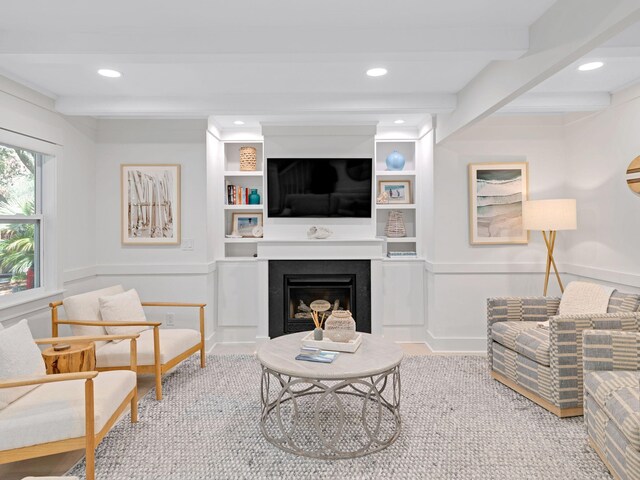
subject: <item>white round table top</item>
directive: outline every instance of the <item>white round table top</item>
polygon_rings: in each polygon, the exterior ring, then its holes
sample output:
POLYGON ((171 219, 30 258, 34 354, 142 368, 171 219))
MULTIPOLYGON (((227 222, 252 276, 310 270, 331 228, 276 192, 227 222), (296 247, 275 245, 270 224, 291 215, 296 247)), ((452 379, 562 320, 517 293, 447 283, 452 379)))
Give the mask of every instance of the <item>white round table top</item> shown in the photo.
POLYGON ((300 353, 302 345, 301 339, 310 332, 303 332, 278 337, 267 342, 260 347, 257 353, 257 358, 262 365, 276 372, 294 377, 315 379, 338 380, 369 377, 387 371, 401 363, 403 356, 403 350, 394 343, 379 336, 363 333, 362 343, 355 353, 349 353, 341 352, 333 362, 329 364, 297 360, 294 358, 300 353))

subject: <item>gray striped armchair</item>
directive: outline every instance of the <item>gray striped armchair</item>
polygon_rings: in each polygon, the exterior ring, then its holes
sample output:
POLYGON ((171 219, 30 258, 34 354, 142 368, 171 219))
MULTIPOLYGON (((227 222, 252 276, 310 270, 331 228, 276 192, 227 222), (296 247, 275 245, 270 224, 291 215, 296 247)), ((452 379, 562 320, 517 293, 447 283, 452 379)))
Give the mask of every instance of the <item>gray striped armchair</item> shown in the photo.
POLYGON ((560 299, 551 297, 528 297, 490 298, 487 302, 488 348, 488 360, 492 377, 560 417, 578 416, 583 414, 583 395, 582 338, 584 330, 616 330, 634 332, 640 331, 640 296, 616 291, 611 296, 607 314, 557 315, 560 299), (549 329, 539 327, 539 322, 549 321, 549 329))
POLYGON ((585 421, 590 445, 594 448, 615 478, 623 480, 631 480, 640 479, 640 333, 612 331, 585 331, 583 337, 584 373, 584 397, 585 421))

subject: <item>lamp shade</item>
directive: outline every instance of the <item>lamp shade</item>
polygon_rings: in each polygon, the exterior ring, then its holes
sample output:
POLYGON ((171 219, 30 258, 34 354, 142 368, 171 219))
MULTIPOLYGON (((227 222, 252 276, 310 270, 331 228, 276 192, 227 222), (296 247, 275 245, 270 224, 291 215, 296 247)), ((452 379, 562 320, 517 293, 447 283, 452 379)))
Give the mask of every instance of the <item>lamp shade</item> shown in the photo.
POLYGON ((548 231, 567 230, 575 230, 577 227, 576 199, 549 199, 547 200, 524 201, 523 206, 523 224, 525 229, 530 230, 548 231))

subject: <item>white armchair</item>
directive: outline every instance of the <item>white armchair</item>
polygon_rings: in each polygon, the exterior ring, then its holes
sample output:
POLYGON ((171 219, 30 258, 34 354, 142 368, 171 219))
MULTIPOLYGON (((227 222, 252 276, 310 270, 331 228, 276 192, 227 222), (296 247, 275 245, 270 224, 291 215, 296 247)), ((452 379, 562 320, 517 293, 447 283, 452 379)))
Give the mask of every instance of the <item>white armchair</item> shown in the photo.
MULTIPOLYGON (((204 309, 207 304, 162 302, 141 302, 144 307, 199 308, 199 330, 187 329, 161 329, 162 322, 140 321, 129 321, 107 322, 103 321, 100 311, 99 299, 124 292, 123 288, 119 285, 70 297, 62 301, 51 303, 52 337, 58 337, 58 325, 70 325, 74 335, 103 335, 107 333, 104 327, 113 326, 142 326, 150 328, 141 332, 138 342, 137 359, 137 372, 144 374, 155 374, 156 400, 162 400, 162 375, 193 354, 200 352, 201 369, 205 367, 205 350, 204 309), (57 309, 61 306, 64 308, 67 318, 63 320, 59 318, 57 309)), ((121 343, 105 342, 96 345, 96 370, 101 371, 129 369, 129 359, 126 346, 121 343)))
MULTIPOLYGON (((137 422, 138 412, 138 400, 136 372, 136 340, 140 335, 130 335, 90 336, 65 337, 64 343, 85 343, 91 341, 101 342, 128 339, 130 355, 131 371, 124 371, 99 373, 95 371, 35 376, 0 380, 0 390, 37 385, 38 386, 0 410, 0 464, 82 449, 86 450, 86 480, 95 480, 95 448, 114 425, 129 403, 131 408, 131 422, 137 422)), ((60 342, 60 338, 37 339, 35 344, 54 344, 60 342)))

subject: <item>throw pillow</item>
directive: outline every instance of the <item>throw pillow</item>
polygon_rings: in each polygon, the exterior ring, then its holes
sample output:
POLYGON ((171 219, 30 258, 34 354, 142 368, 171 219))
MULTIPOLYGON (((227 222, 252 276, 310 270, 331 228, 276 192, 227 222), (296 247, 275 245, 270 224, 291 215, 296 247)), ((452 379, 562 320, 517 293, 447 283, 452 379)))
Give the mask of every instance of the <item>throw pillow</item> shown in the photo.
MULTIPOLYGON (((0 331, 0 380, 6 380, 14 378, 46 375, 46 367, 39 348, 35 343, 29 328, 27 320, 23 319, 18 323, 0 331)), ((19 398, 38 387, 38 385, 0 389, 0 411, 19 398)))
MULTIPOLYGON (((146 317, 138 295, 134 288, 123 293, 99 298, 100 312, 103 321, 108 322, 121 322, 128 321, 147 322, 146 317)), ((150 328, 146 326, 105 326, 108 335, 126 335, 139 333, 150 328)), ((120 342, 120 339, 114 342, 120 342)))

